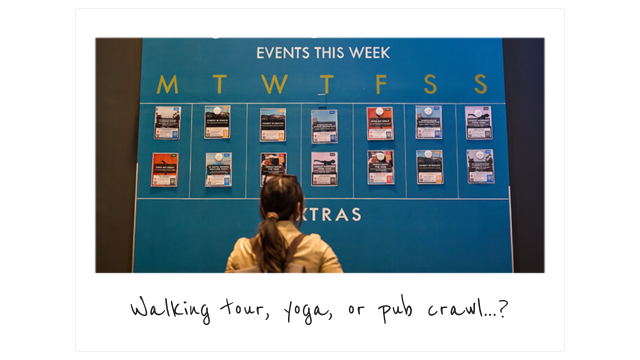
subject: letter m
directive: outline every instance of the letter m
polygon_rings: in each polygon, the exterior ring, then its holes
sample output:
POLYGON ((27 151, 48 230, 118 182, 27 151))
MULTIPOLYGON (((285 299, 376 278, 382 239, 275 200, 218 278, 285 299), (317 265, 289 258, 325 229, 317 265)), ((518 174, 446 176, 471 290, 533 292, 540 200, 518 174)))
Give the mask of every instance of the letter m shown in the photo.
POLYGON ((161 87, 164 86, 165 92, 168 93, 171 87, 175 85, 175 93, 178 94, 178 88, 177 84, 176 75, 174 75, 169 84, 170 85, 167 85, 163 75, 161 75, 157 91, 157 94, 159 94, 161 90, 161 87))

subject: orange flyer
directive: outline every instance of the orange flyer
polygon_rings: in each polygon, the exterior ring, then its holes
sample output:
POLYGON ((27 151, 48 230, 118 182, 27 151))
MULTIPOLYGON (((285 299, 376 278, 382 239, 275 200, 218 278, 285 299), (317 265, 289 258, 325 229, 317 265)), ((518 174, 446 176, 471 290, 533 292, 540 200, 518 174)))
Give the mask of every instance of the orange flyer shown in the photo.
POLYGON ((393 119, 393 107, 367 107, 367 140, 394 140, 393 119))
POLYGON ((154 153, 152 161, 152 172, 151 187, 177 187, 178 167, 178 153, 154 153))

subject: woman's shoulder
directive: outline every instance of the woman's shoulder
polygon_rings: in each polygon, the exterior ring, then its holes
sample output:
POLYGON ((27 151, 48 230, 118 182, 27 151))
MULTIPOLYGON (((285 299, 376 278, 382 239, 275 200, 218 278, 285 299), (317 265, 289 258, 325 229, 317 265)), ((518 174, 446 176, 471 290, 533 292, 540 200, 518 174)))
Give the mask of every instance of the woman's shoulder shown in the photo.
POLYGON ((343 272, 337 257, 328 243, 323 240, 319 234, 312 233, 306 236, 301 244, 303 248, 300 255, 303 256, 309 256, 314 259, 318 267, 318 268, 312 272, 343 272))
POLYGON ((237 240, 231 253, 228 259, 226 272, 232 272, 236 270, 252 266, 256 264, 256 259, 252 249, 251 243, 251 239, 243 237, 237 240))
POLYGON ((252 252, 251 238, 241 237, 236 242, 234 246, 234 251, 237 251, 243 253, 248 252, 252 252))
POLYGON ((304 240, 307 241, 323 241, 320 235, 315 233, 310 233, 312 234, 305 234, 305 236, 304 240))
POLYGON ((305 238, 302 240, 301 245, 306 246, 313 247, 320 250, 330 246, 321 238, 322 237, 318 234, 313 233, 311 234, 306 234, 305 238))

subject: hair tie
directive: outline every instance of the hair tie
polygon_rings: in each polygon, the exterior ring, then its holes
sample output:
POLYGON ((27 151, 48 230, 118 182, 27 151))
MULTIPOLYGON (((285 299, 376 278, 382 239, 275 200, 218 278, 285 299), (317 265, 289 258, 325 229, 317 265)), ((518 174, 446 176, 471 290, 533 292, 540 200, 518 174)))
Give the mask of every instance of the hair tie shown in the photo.
POLYGON ((279 215, 277 213, 273 212, 269 212, 266 214, 266 218, 268 219, 273 218, 271 219, 279 220, 279 215))

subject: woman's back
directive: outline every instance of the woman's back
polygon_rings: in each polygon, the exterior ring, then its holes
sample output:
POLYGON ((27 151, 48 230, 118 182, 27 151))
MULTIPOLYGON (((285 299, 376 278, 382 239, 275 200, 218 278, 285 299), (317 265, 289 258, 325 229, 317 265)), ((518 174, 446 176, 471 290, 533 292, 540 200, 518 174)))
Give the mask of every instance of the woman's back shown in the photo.
MULTIPOLYGON (((307 273, 343 273, 342 269, 337 257, 329 245, 317 234, 306 235, 299 245, 292 261, 294 263, 304 265, 307 273)), ((227 263, 226 272, 231 272, 253 266, 258 265, 258 261, 253 251, 249 238, 240 238, 236 243, 227 263)), ((301 233, 296 227, 292 221, 277 221, 277 227, 288 245, 301 233)))
MULTIPOLYGON (((251 267, 258 265, 261 272, 284 272, 288 264, 286 255, 290 245, 301 233, 298 229, 302 221, 302 209, 304 209, 304 196, 295 176, 289 175, 275 176, 265 183, 260 193, 260 215, 263 220, 259 226, 257 239, 260 251, 257 257, 254 253, 250 238, 242 238, 237 241, 228 260, 226 272, 230 272, 251 267), (297 220, 297 226, 293 224, 297 220)), ((305 265, 306 272, 342 272, 342 269, 333 250, 316 233, 304 237, 298 246, 291 262, 296 264, 305 265)))

